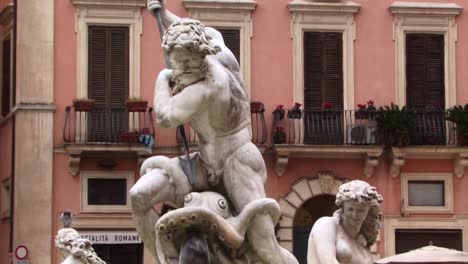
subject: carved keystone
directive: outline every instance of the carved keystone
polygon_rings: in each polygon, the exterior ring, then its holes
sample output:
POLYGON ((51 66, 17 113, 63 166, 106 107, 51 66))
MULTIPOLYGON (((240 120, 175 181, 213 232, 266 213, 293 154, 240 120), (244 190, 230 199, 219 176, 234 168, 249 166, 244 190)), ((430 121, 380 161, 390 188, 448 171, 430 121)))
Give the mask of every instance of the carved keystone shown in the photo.
POLYGON ((278 176, 282 176, 285 173, 288 162, 289 156, 289 154, 282 154, 278 153, 276 157, 275 171, 278 176))
POLYGON ((80 163, 81 155, 79 154, 70 154, 69 157, 68 164, 68 168, 69 174, 73 176, 77 176, 79 172, 80 163))
POLYGON ((468 152, 462 152, 464 153, 459 153, 454 160, 454 175, 460 178, 464 176, 464 171, 466 166, 467 168, 468 164, 468 152))
POLYGON ((400 170, 403 165, 405 164, 404 155, 399 148, 394 148, 396 147, 392 148, 390 156, 390 175, 393 177, 398 177, 400 174, 400 170))
POLYGON ((375 169, 378 165, 378 161, 380 156, 382 152, 368 152, 364 154, 364 160, 363 173, 366 177, 371 178, 374 173, 375 169))

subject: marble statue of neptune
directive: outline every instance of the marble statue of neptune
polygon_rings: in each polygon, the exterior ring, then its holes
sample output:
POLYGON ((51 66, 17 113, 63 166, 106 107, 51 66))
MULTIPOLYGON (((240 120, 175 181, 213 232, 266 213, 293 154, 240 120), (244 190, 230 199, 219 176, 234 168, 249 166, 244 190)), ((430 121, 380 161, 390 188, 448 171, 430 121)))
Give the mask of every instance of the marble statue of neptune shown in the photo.
MULTIPOLYGON (((257 147, 251 142, 250 119, 250 103, 243 86, 238 63, 233 54, 225 45, 221 34, 213 28, 206 27, 196 20, 179 18, 166 9, 164 2, 156 0, 148 0, 148 8, 153 15, 156 10, 161 14, 162 23, 166 29, 162 42, 163 49, 167 52, 172 69, 163 69, 156 80, 154 104, 157 122, 160 127, 175 127, 189 122, 199 138, 199 153, 191 155, 195 170, 194 180, 189 181, 181 166, 179 159, 160 156, 151 157, 142 164, 140 172, 142 176, 130 191, 132 209, 138 232, 148 250, 158 259, 156 247, 154 227, 159 217, 152 207, 155 203, 170 202, 181 208, 184 204, 184 197, 191 192, 212 191, 226 195, 236 214, 240 213, 246 205, 257 199, 266 198, 264 183, 267 175, 263 158, 257 147)), ((274 264, 298 263, 291 253, 280 247, 275 238, 272 218, 267 215, 259 214, 253 218, 246 232, 247 242, 262 263, 274 264)))

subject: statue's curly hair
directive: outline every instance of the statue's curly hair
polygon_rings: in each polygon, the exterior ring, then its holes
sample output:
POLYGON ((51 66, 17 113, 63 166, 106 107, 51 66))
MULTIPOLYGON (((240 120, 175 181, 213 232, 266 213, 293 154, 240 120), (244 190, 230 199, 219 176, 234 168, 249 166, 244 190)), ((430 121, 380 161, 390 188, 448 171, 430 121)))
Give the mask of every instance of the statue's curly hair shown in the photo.
POLYGON ((59 230, 57 235, 55 239, 55 243, 56 247, 63 251, 67 256, 72 255, 76 258, 80 259, 83 263, 94 264, 107 264, 99 258, 92 247, 92 243, 90 240, 82 238, 77 231, 71 228, 64 228, 59 230))
POLYGON ((341 185, 336 196, 336 205, 341 208, 336 213, 341 219, 343 204, 345 201, 356 200, 360 203, 366 203, 369 207, 368 214, 361 227, 358 237, 360 237, 364 240, 363 246, 369 247, 376 241, 380 227, 381 217, 381 210, 380 205, 383 201, 382 196, 377 192, 376 188, 363 181, 358 180, 354 180, 341 185))
POLYGON ((198 21, 193 19, 183 18, 175 21, 169 26, 164 34, 162 42, 162 46, 167 53, 174 48, 185 48, 195 52, 205 53, 207 55, 213 55, 220 51, 220 47, 216 46, 210 41, 211 37, 206 34, 205 30, 205 26, 198 21))

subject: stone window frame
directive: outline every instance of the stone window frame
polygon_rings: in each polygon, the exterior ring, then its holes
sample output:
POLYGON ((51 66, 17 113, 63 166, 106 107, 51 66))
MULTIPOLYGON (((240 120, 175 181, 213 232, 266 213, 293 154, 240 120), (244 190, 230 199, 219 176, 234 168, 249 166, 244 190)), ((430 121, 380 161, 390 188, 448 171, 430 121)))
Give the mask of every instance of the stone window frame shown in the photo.
POLYGON ((0 219, 6 219, 10 217, 11 204, 11 178, 7 178, 0 183, 0 203, 1 201, 0 208, 0 219))
POLYGON ((401 173, 401 188, 402 210, 403 214, 410 213, 454 213, 453 190, 453 173, 401 173), (409 181, 444 181, 444 196, 445 206, 409 206, 408 201, 409 201, 408 184, 409 181))
POLYGON ((383 221, 384 225, 385 255, 386 256, 390 256, 395 255, 395 233, 396 229, 458 229, 462 230, 463 247, 463 251, 468 251, 468 236, 465 234, 468 234, 468 217, 440 218, 405 218, 398 216, 385 216, 383 221))
POLYGON ((389 8, 390 12, 394 15, 394 20, 393 39, 395 43, 395 50, 396 98, 395 103, 399 105, 406 105, 406 65, 405 54, 406 50, 405 43, 407 33, 424 33, 443 34, 445 43, 444 48, 444 66, 445 98, 445 106, 449 107, 456 104, 456 58, 457 26, 455 18, 460 13, 463 8, 453 3, 445 3, 443 4, 435 3, 394 2, 389 8))
POLYGON ((135 183, 135 175, 133 171, 81 171, 80 176, 81 190, 80 211, 85 213, 92 212, 131 212, 130 199, 129 193, 130 189, 135 183), (88 179, 126 179, 126 192, 127 194, 126 205, 88 205, 88 179))
MULTIPOLYGON (((13 15, 14 9, 13 4, 10 4, 4 8, 0 13, 0 24, 2 27, 0 42, 1 49, 0 50, 2 53, 3 49, 3 41, 8 38, 10 38, 10 45, 11 49, 10 51, 11 55, 10 60, 10 68, 13 64, 14 39, 13 32, 13 15)), ((11 76, 10 81, 10 113, 12 112, 13 104, 12 98, 13 90, 13 82, 11 81, 13 76, 11 76)), ((0 80, 3 80, 3 63, 0 63, 0 80)), ((0 110, 3 108, 2 104, 3 100, 2 96, 3 92, 0 92, 0 110)), ((0 114, 0 119, 2 119, 1 112, 0 114)), ((13 68, 10 73, 13 74, 13 68)), ((8 115, 2 118, 6 118, 9 114, 8 115)))
MULTIPOLYGON (((307 31, 315 31, 342 32, 343 36, 343 105, 344 109, 354 109, 354 42, 356 38, 356 26, 354 18, 355 14, 359 11, 360 5, 351 1, 334 3, 326 2, 314 2, 302 0, 293 0, 288 4, 289 10, 292 14, 292 19, 291 23, 293 44, 293 101, 304 104, 304 62, 303 33, 307 31)), ((303 122, 300 122, 300 127, 296 132, 296 143, 302 143, 304 135, 300 133, 304 128, 303 122)))
POLYGON ((216 27, 230 29, 236 29, 240 30, 240 59, 241 61, 240 70, 244 80, 245 88, 247 94, 250 99, 251 93, 251 41, 253 34, 253 22, 251 17, 251 13, 256 7, 256 0, 183 0, 183 4, 188 11, 191 18, 199 20, 206 26, 216 27))
POLYGON ((140 96, 140 72, 141 50, 142 20, 141 10, 146 4, 146 0, 127 0, 125 4, 120 0, 72 0, 73 4, 77 7, 75 15, 75 32, 77 35, 77 85, 76 98, 84 98, 88 96, 88 25, 121 26, 129 26, 129 97, 136 97, 140 96))

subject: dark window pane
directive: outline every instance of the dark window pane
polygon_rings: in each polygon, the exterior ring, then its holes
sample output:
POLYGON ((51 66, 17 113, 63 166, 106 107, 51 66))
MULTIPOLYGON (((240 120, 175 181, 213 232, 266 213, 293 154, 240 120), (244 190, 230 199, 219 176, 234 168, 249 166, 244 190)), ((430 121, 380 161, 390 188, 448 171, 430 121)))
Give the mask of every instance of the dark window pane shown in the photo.
POLYGON ((226 47, 228 47, 234 55, 239 64, 241 64, 240 59, 240 30, 236 29, 226 29, 218 28, 217 30, 222 34, 226 47))
POLYGON ((408 202, 409 206, 445 206, 444 193, 444 181, 408 181, 408 197, 409 201, 408 202))
POLYGON ((127 179, 88 179, 88 205, 126 205, 127 185, 127 179))
POLYGON ((461 230, 441 229, 395 229, 395 244, 396 254, 402 253, 432 244, 435 246, 449 248, 461 251, 463 251, 462 237, 463 237, 461 230))
POLYGON ((93 244, 93 248, 100 258, 108 264, 143 264, 143 244, 93 244))

